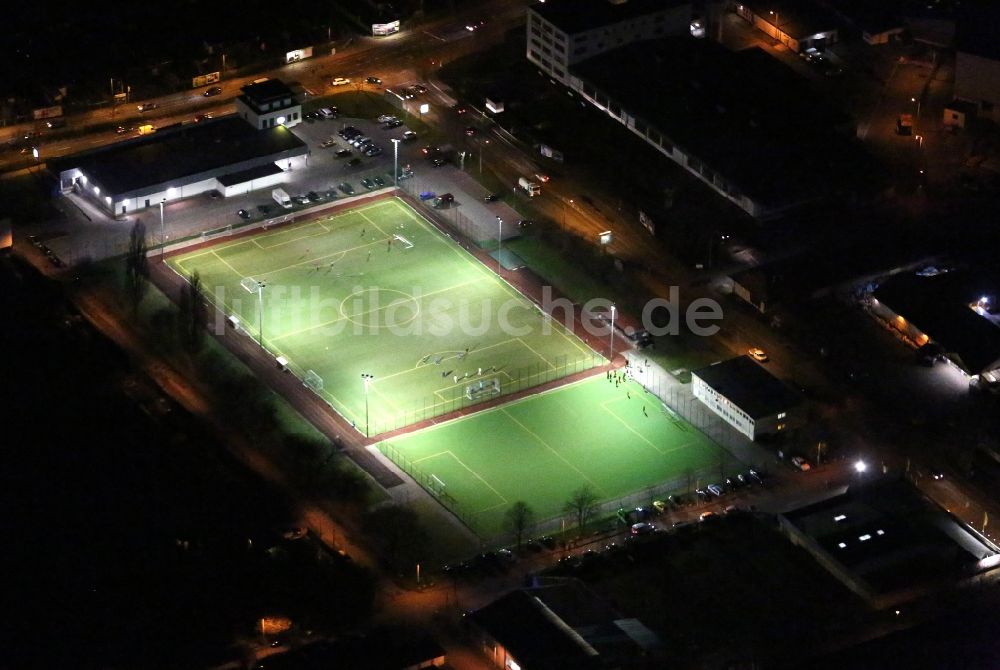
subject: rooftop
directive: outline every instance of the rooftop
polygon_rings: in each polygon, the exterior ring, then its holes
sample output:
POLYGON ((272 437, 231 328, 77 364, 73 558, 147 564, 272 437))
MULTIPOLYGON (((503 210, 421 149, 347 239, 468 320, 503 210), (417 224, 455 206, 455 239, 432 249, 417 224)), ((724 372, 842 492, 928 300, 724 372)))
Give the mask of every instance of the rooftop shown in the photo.
POLYGON ((678 37, 634 43, 574 65, 573 71, 585 81, 584 92, 590 87, 601 91, 717 173, 741 191, 762 202, 776 204, 811 200, 831 194, 833 184, 841 184, 860 167, 863 154, 843 131, 851 126, 848 118, 817 98, 796 73, 757 47, 736 53, 708 40, 678 37), (656 72, 656 95, 650 95, 650 72, 656 72))
POLYGON ((789 409, 802 401, 802 396, 772 375, 748 356, 740 356, 707 367, 692 371, 692 375, 696 376, 737 406, 753 419, 760 419, 789 409))
POLYGON ((267 79, 265 81, 248 85, 241 88, 241 91, 244 96, 255 103, 262 103, 285 98, 289 98, 293 96, 292 90, 280 80, 276 79, 267 79))
POLYGON ((306 145, 283 126, 258 131, 237 116, 230 116, 185 125, 129 141, 117 143, 91 151, 49 161, 54 172, 77 168, 101 185, 106 192, 116 195, 222 170, 229 166, 251 167, 248 162, 305 153, 306 145))
POLYGON ((887 477, 853 485, 844 494, 783 514, 784 519, 815 542, 827 555, 878 594, 884 594, 943 579, 952 579, 970 576, 980 569, 980 561, 998 554, 996 549, 976 533, 932 502, 910 483, 901 477, 887 477))
POLYGON ((757 15, 774 24, 774 12, 777 16, 777 26, 781 32, 797 40, 806 38, 821 33, 838 29, 840 22, 837 17, 830 11, 807 0, 741 0, 743 5, 750 8, 757 15))
POLYGON ((1000 315, 989 313, 1000 305, 1000 277, 962 271, 951 271, 929 276, 914 274, 897 275, 884 282, 874 293, 874 297, 939 344, 955 361, 972 375, 1000 367, 1000 315), (984 296, 986 309, 974 310, 984 296))
POLYGON ((529 8, 560 29, 567 34, 575 34, 618 23, 642 16, 662 12, 672 7, 690 4, 685 0, 627 0, 623 2, 612 2, 608 0, 550 0, 533 4, 529 8))

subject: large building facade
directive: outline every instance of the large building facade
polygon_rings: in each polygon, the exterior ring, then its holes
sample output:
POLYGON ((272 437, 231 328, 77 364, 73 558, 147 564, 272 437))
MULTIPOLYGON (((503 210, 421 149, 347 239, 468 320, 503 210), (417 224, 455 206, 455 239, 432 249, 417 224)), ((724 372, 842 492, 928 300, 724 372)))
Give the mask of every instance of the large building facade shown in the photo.
POLYGON ((533 4, 527 10, 527 58, 549 76, 563 84, 572 87, 570 66, 600 54, 633 42, 686 33, 690 28, 692 14, 691 3, 684 1, 658 0, 552 0, 533 4))

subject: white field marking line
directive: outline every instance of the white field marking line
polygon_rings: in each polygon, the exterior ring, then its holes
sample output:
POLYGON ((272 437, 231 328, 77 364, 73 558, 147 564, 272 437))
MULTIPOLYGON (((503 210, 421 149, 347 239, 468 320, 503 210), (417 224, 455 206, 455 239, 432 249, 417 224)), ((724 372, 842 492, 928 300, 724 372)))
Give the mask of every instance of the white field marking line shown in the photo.
POLYGON ((318 221, 309 221, 289 226, 281 226, 279 230, 260 231, 247 238, 227 243, 221 243, 203 251, 189 255, 184 255, 183 260, 191 260, 214 252, 223 251, 253 242, 262 247, 258 241, 259 238, 268 238, 276 235, 290 232, 305 227, 316 225, 318 221))
POLYGON ((395 414, 404 414, 397 405, 376 387, 376 382, 379 380, 377 379, 370 385, 376 394, 385 402, 391 406, 395 414))
POLYGON ((493 487, 481 476, 474 470, 468 466, 449 449, 446 453, 454 459, 459 465, 467 470, 471 474, 478 479, 502 501, 499 505, 504 505, 508 504, 508 499, 493 487))
POLYGON ((213 251, 213 253, 217 259, 221 262, 227 267, 235 274, 240 277, 244 277, 248 276, 239 272, 227 261, 213 251))
MULTIPOLYGON (((481 347, 477 346, 470 354, 485 351, 511 343, 516 341, 517 338, 512 338, 481 347)), ((392 374, 380 377, 379 379, 386 379, 412 372, 425 367, 429 367, 433 363, 426 363, 422 365, 419 362, 411 368, 405 369, 392 374)), ((445 350, 444 352, 438 351, 427 355, 427 357, 446 353, 451 354, 446 358, 442 358, 442 362, 458 358, 458 356, 464 353, 462 350, 445 350)))
POLYGON ((594 482, 575 466, 551 447, 548 443, 518 420, 503 407, 500 411, 527 433, 536 439, 535 440, 547 449, 560 460, 564 462, 567 466, 578 474, 586 481, 594 487, 595 491, 604 497, 608 497, 601 487, 594 482))
POLYGON ((362 245, 340 250, 329 254, 322 255, 275 269, 261 272, 258 274, 265 275, 271 275, 301 266, 307 266, 315 263, 319 261, 325 260, 335 256, 341 256, 335 262, 341 260, 349 253, 360 250, 378 243, 378 241, 367 243, 362 245))
POLYGON ((606 401, 600 403, 601 408, 621 423, 641 440, 645 442, 660 454, 665 456, 680 450, 688 448, 695 445, 695 441, 691 441, 666 449, 661 448, 637 431, 628 423, 616 413, 607 407, 608 404, 623 401, 619 398, 606 401))
MULTIPOLYGON (((456 241, 446 239, 443 233, 422 218, 409 207, 401 204, 404 213, 410 218, 425 228, 429 228, 438 241, 446 245, 466 262, 491 279, 509 296, 522 302, 529 308, 536 308, 535 303, 522 293, 493 273, 480 262, 465 250, 456 241)), ((582 354, 594 353, 575 334, 570 331, 560 322, 542 311, 543 317, 555 322, 555 330, 569 343, 582 354)))
POLYGON ((371 225, 381 233, 384 237, 384 239, 390 237, 381 228, 378 223, 370 218, 362 212, 358 213, 371 225))
MULTIPOLYGON (((340 316, 334 319, 318 324, 280 335, 276 339, 280 339, 294 335, 298 335, 311 330, 331 325, 345 319, 356 323, 354 319, 366 316, 372 313, 384 310, 394 306, 399 303, 403 302, 412 301, 417 302, 419 308, 421 303, 412 295, 406 294, 407 297, 398 299, 386 305, 348 316, 341 312, 340 316)), ((472 281, 431 292, 422 294, 421 297, 431 296, 437 293, 454 289, 473 283, 479 280, 472 280, 472 281)), ((352 296, 349 295, 341 301, 341 305, 352 296)), ((368 288, 378 290, 375 286, 368 288)))
POLYGON ((554 365, 532 347, 525 342, 519 337, 515 339, 544 362, 552 369, 554 370, 557 368, 554 365))
MULTIPOLYGON (((312 225, 319 225, 323 227, 324 231, 299 236, 291 239, 282 241, 267 245, 258 245, 265 249, 275 249, 279 247, 288 245, 306 239, 325 236, 329 234, 330 230, 324 226, 321 222, 316 222, 312 225)), ((293 232, 291 231, 281 231, 284 232, 293 232)))

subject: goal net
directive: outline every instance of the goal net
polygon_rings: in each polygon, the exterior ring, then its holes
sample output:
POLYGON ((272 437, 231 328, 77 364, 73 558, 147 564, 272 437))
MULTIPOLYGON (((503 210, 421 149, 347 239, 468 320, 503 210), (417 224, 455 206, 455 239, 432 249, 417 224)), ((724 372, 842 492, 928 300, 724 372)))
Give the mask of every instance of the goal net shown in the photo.
POLYGON ((468 399, 473 401, 480 400, 500 394, 500 383, 496 378, 488 380, 483 380, 466 386, 465 391, 465 395, 468 399))
POLYGON ((323 379, 319 375, 312 370, 308 370, 303 377, 303 384, 314 392, 318 393, 324 389, 323 379))

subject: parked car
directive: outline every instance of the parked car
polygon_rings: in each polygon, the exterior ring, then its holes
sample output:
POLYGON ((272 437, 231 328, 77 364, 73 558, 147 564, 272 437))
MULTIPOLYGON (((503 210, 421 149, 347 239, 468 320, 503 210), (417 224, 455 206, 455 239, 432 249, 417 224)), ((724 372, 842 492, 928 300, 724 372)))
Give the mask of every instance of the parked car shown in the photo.
POLYGON ((707 491, 712 495, 717 497, 721 497, 724 493, 722 486, 716 484, 712 484, 707 487, 707 491))
POLYGON ((361 182, 364 187, 369 190, 373 190, 376 186, 375 182, 371 179, 366 177, 361 179, 361 182))
POLYGON ((250 212, 245 209, 241 209, 237 211, 237 215, 242 219, 249 219, 251 216, 250 212))
POLYGON ((805 472, 811 470, 811 465, 805 458, 798 456, 794 456, 791 460, 792 465, 801 471, 805 472))
POLYGON ((767 354, 762 349, 758 348, 752 348, 747 352, 753 359, 759 362, 768 362, 769 358, 767 354))
POLYGON ((353 152, 347 148, 343 148, 335 152, 335 157, 342 158, 350 156, 353 152))
POLYGON ((337 115, 337 107, 324 107, 317 110, 317 115, 324 119, 334 119, 337 115))
POLYGON ((219 86, 214 86, 207 89, 203 94, 204 97, 211 97, 219 95, 222 93, 222 88, 219 86))
POLYGON ((158 104, 154 102, 147 102, 149 103, 144 103, 137 106, 138 111, 141 113, 154 110, 158 108, 158 104))
POLYGON ((331 86, 337 87, 340 86, 348 85, 352 82, 349 78, 338 77, 331 80, 331 86))
POLYGON ((374 76, 368 76, 365 80, 367 84, 376 85, 381 85, 383 81, 379 78, 374 76))
POLYGON ((397 118, 393 115, 383 114, 377 117, 377 123, 386 123, 397 118))
POLYGON ((347 183, 348 182, 344 182, 338 185, 338 189, 346 195, 351 196, 355 194, 355 192, 351 184, 347 183))
POLYGON ((497 193, 493 193, 486 195, 484 199, 485 202, 494 202, 498 200, 501 196, 497 193))
POLYGON ((632 536, 637 536, 649 534, 655 532, 656 528, 653 524, 646 522, 640 522, 632 525, 630 531, 632 536))
POLYGON ((318 193, 314 191, 309 191, 306 195, 307 199, 311 202, 318 202, 323 200, 323 196, 318 193))
POLYGON ((418 136, 416 132, 408 130, 403 133, 402 138, 403 142, 407 142, 416 140, 418 136))
POLYGON ((375 183, 377 187, 382 188, 386 187, 386 182, 384 178, 380 175, 376 175, 372 178, 375 183))

